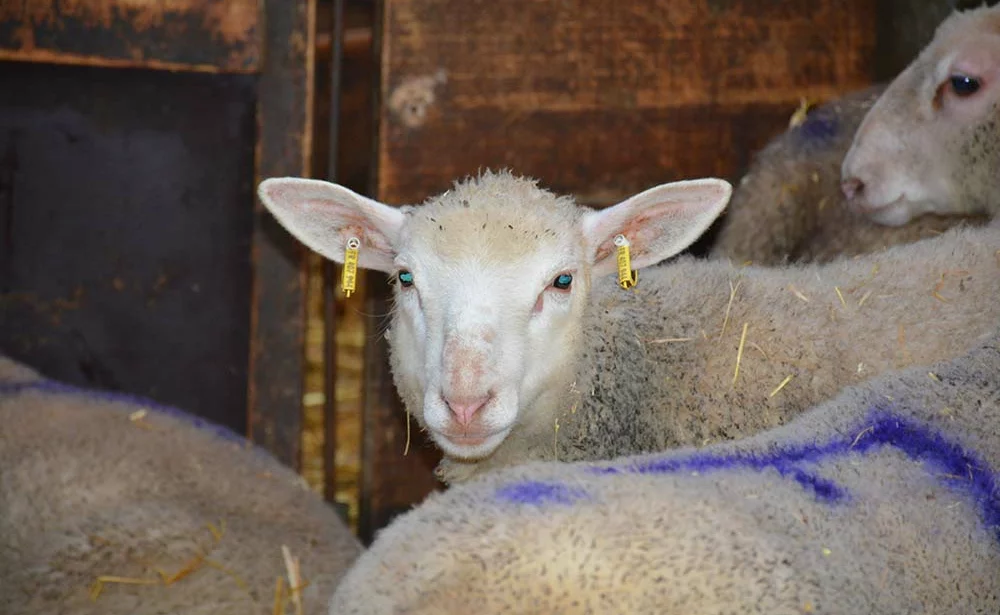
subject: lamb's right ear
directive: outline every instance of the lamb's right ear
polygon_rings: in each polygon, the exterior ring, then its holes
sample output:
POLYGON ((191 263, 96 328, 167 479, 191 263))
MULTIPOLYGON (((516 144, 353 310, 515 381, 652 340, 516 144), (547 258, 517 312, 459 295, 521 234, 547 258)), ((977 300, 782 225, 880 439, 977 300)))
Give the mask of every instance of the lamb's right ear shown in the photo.
POLYGON ((344 262, 346 241, 353 236, 361 241, 357 264, 363 268, 389 272, 393 271, 399 233, 405 217, 400 210, 360 195, 342 186, 324 181, 289 177, 265 179, 258 187, 258 194, 262 202, 284 228, 305 245, 325 257, 339 263, 344 262))

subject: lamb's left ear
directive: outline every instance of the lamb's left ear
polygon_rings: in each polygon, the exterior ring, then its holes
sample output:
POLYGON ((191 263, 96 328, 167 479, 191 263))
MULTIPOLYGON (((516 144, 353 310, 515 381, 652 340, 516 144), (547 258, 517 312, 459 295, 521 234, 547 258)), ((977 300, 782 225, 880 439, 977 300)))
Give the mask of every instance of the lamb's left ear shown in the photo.
POLYGON ((684 250, 703 234, 723 211, 728 203, 732 192, 732 186, 723 179, 707 178, 663 184, 647 190, 611 207, 585 214, 582 221, 582 229, 593 264, 593 276, 602 276, 617 271, 615 237, 621 233, 629 240, 632 269, 651 266, 684 250))

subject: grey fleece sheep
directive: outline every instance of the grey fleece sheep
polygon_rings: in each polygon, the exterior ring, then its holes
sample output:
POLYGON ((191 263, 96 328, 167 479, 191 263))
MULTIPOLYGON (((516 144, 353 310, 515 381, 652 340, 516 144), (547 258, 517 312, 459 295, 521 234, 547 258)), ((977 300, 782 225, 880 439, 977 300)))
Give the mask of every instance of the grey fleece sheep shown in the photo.
POLYGON ((755 156, 749 169, 736 187, 709 256, 730 259, 737 264, 749 261, 759 265, 776 265, 788 262, 827 262, 842 255, 853 256, 931 237, 959 224, 982 225, 990 218, 980 215, 962 217, 931 215, 922 216, 903 226, 891 227, 878 224, 848 206, 848 201, 841 189, 841 166, 862 120, 885 88, 878 85, 837 99, 811 111, 804 121, 775 138, 755 156))
POLYGON ((855 255, 925 238, 959 224, 982 225, 1000 210, 1000 117, 1000 83, 993 77, 1000 68, 1000 5, 956 12, 939 26, 933 40, 889 86, 872 88, 830 103, 808 115, 804 123, 778 137, 756 156, 750 170, 736 188, 726 217, 711 255, 760 264, 827 261, 840 255, 855 255))
POLYGON ((489 615, 507 613, 662 615, 720 615, 726 613, 781 615, 995 614, 1000 611, 1000 342, 995 337, 963 356, 930 367, 891 373, 848 390, 786 425, 743 441, 595 463, 536 463, 502 471, 433 496, 382 531, 344 579, 331 602, 330 615, 489 615))
POLYGON ((362 548, 334 511, 293 472, 228 430, 151 402, 115 394, 80 389, 42 378, 30 369, 0 355, 0 613, 23 615, 261 615, 273 613, 279 577, 283 579, 282 612, 294 613, 296 599, 310 615, 323 612, 337 581, 362 548), (297 562, 301 580, 294 593, 290 589, 283 546, 297 562))
POLYGON ((599 459, 742 437, 781 424, 847 386, 895 368, 928 364, 958 354, 1000 323, 1000 228, 956 229, 931 239, 836 263, 774 269, 684 258, 656 267, 650 266, 688 245, 717 214, 728 193, 716 179, 660 186, 602 211, 587 210, 537 187, 534 182, 500 173, 468 180, 421 206, 399 211, 323 181, 293 179, 269 180, 261 186, 262 198, 287 228, 324 255, 342 261, 344 239, 354 233, 365 238, 358 262, 394 274, 396 303, 388 333, 394 381, 407 409, 446 454, 439 473, 446 482, 461 482, 482 471, 538 459, 580 460, 599 459), (615 285, 613 237, 626 235, 634 251, 633 268, 640 268, 638 285, 627 291, 615 285))

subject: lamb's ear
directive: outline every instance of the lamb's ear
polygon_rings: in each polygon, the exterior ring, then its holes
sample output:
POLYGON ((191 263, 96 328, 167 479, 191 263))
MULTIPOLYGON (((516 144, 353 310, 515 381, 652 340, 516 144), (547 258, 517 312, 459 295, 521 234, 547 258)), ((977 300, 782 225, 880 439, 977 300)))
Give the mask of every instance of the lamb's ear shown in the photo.
POLYGON ((396 252, 399 232, 405 216, 400 210, 367 198, 339 185, 324 181, 298 178, 271 178, 263 181, 258 188, 258 194, 262 202, 284 228, 305 245, 328 259, 344 263, 346 241, 351 237, 357 237, 361 242, 358 258, 358 266, 391 273, 396 252))
POLYGON ((707 178, 663 184, 647 190, 611 207, 585 214, 582 223, 582 229, 593 264, 593 276, 601 276, 617 271, 615 237, 622 233, 629 241, 632 268, 637 269, 653 265, 682 251, 702 235, 727 206, 733 187, 723 179, 707 178))

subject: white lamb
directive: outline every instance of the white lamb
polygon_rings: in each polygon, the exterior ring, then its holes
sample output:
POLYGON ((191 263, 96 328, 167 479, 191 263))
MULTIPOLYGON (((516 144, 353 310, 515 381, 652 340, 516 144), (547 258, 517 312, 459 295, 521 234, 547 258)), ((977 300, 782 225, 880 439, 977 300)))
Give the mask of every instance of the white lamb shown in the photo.
POLYGON ((853 207, 879 224, 900 226, 923 214, 996 214, 1000 209, 1000 77, 1000 6, 983 7, 953 14, 939 26, 934 38, 913 63, 895 79, 865 117, 843 162, 844 189, 853 207))
POLYGON ((959 358, 925 368, 894 372, 846 391, 788 424, 743 441, 595 463, 534 463, 498 472, 434 495, 386 528, 345 577, 332 600, 330 615, 588 614, 657 615, 803 615, 996 614, 1000 609, 1000 341, 997 336, 959 358))
POLYGON ((397 210, 327 182, 290 178, 265 180, 259 190, 263 202, 296 237, 325 256, 343 262, 345 244, 351 236, 360 239, 359 265, 390 273, 396 281, 394 310, 388 336, 395 384, 407 408, 445 453, 440 475, 448 482, 461 481, 480 471, 536 459, 597 459, 745 436, 782 423, 847 386, 896 367, 927 364, 957 354, 1000 323, 1000 228, 952 230, 939 237, 850 261, 783 269, 737 268, 725 262, 683 258, 659 267, 649 267, 688 246, 721 211, 730 193, 726 182, 711 179, 658 186, 606 210, 590 211, 507 173, 485 173, 418 207, 397 210), (631 243, 632 266, 641 269, 637 286, 627 291, 615 285, 615 238, 621 234, 631 243))
POLYGON ((15 615, 209 615, 267 615, 280 604, 284 613, 300 612, 315 615, 323 612, 338 580, 362 549, 339 516, 292 471, 232 432, 171 408, 124 395, 81 389, 42 378, 32 370, 0 355, 0 613, 15 615))
POLYGON ((753 163, 734 191, 730 206, 712 248, 712 255, 761 264, 828 261, 840 256, 872 252, 888 246, 920 240, 960 224, 983 225, 1000 210, 1000 95, 1000 6, 956 12, 939 26, 933 40, 891 84, 849 94, 809 113, 802 122, 780 135, 754 156, 753 163))

